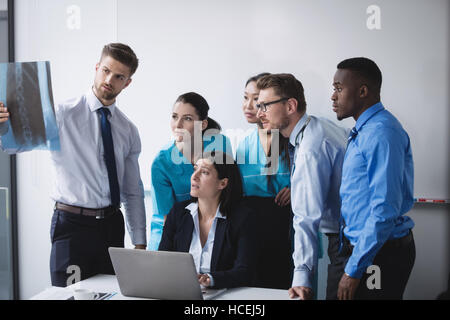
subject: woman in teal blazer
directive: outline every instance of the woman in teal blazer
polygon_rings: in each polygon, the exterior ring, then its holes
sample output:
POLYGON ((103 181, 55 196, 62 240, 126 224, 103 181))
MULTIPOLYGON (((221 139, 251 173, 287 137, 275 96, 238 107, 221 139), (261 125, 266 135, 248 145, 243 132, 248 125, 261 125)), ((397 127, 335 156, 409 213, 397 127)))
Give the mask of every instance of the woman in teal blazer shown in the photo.
POLYGON ((232 154, 231 144, 228 138, 220 133, 221 127, 217 122, 208 117, 209 106, 206 100, 200 95, 194 92, 188 92, 178 97, 173 107, 170 125, 175 139, 165 146, 156 156, 151 166, 151 185, 152 211, 150 238, 148 246, 148 250, 158 250, 165 218, 175 203, 190 199, 190 178, 193 172, 193 165, 195 157, 201 152, 222 151, 232 154))

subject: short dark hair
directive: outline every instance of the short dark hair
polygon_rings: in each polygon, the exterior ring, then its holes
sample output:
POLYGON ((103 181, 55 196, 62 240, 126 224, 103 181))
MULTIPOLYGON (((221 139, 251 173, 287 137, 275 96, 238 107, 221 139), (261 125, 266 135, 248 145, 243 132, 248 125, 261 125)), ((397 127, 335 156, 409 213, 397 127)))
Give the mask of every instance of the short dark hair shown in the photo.
POLYGON ((199 94, 195 92, 190 92, 182 94, 178 97, 175 103, 179 102, 191 104, 194 108, 199 116, 200 120, 208 120, 208 125, 204 131, 210 129, 214 129, 221 130, 220 124, 208 116, 208 112, 210 108, 208 103, 204 97, 199 94))
POLYGON ((210 152, 206 152, 199 158, 196 160, 203 159, 209 159, 212 163, 218 174, 218 179, 222 179, 227 178, 228 180, 227 186, 222 190, 219 199, 220 203, 219 208, 222 214, 225 216, 230 213, 241 200, 243 196, 243 185, 240 172, 238 166, 234 160, 233 157, 221 151, 214 151, 210 152))
POLYGON ((256 82, 261 78, 264 76, 269 75, 271 74, 267 72, 263 72, 251 77, 246 81, 245 86, 245 87, 251 82, 256 82))
POLYGON ((382 79, 382 75, 381 71, 375 62, 367 58, 363 57, 354 57, 356 58, 351 58, 341 61, 337 66, 338 69, 342 69, 349 70, 357 74, 365 83, 369 88, 369 89, 373 89, 375 93, 379 93, 381 89, 382 79))
POLYGON ((295 78, 292 74, 284 73, 278 74, 271 74, 261 77, 257 82, 257 86, 259 90, 273 88, 276 94, 283 98, 292 98, 296 99, 298 103, 297 110, 300 113, 306 111, 306 102, 304 94, 304 89, 300 81, 295 78))
POLYGON ((119 43, 109 43, 103 47, 101 56, 101 60, 104 56, 109 56, 127 66, 130 68, 130 78, 134 74, 137 69, 139 61, 133 50, 129 46, 125 44, 119 43))

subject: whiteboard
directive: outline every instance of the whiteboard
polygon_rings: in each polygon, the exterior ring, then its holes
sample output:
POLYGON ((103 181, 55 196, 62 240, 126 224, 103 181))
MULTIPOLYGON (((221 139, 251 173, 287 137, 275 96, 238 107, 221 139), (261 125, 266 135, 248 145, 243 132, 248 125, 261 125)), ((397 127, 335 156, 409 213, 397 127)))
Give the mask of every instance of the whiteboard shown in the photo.
MULTIPOLYGON (((169 122, 171 109, 177 96, 188 91, 195 91, 203 95, 211 105, 210 116, 219 122, 231 138, 242 136, 251 126, 246 123, 241 111, 244 84, 247 78, 261 72, 291 72, 304 84, 308 113, 337 121, 331 109, 332 80, 338 62, 349 57, 364 56, 371 58, 378 64, 383 74, 382 102, 400 121, 411 138, 415 168, 415 195, 423 197, 450 198, 449 133, 450 43, 450 3, 445 0, 383 0, 373 1, 357 0, 335 1, 279 0, 242 1, 180 0, 158 1, 126 0, 38 0, 18 1, 18 10, 26 17, 18 28, 19 54, 23 60, 51 60, 55 102, 81 94, 91 85, 94 78, 94 68, 103 45, 111 41, 126 42, 133 48, 140 59, 140 65, 131 84, 118 99, 118 105, 137 126, 142 139, 141 170, 144 186, 149 187, 151 162, 158 151, 170 138, 169 122)), ((338 123, 346 127, 353 127, 354 120, 348 119, 338 123)))

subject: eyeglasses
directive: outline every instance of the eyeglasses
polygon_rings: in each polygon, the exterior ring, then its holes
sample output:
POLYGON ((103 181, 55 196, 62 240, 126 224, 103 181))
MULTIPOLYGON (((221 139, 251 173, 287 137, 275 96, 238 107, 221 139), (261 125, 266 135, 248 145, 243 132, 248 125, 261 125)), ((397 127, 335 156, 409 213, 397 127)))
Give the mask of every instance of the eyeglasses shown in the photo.
POLYGON ((280 102, 288 100, 290 98, 285 97, 280 99, 279 99, 275 101, 264 103, 266 102, 261 102, 261 103, 256 105, 257 108, 264 112, 267 112, 267 107, 270 105, 280 102))

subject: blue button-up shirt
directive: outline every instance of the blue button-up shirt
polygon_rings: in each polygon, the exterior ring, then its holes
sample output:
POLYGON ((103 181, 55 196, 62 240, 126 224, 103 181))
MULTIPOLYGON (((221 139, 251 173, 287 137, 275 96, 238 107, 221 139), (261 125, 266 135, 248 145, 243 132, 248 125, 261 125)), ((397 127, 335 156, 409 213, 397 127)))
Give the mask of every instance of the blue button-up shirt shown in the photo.
POLYGON ((303 286, 313 288, 313 282, 314 274, 317 270, 318 252, 318 231, 325 233, 337 233, 339 229, 340 205, 339 190, 341 179, 341 173, 347 138, 348 131, 336 125, 328 120, 311 116, 309 121, 302 134, 301 130, 307 121, 308 115, 306 114, 300 119, 290 135, 289 141, 295 148, 294 158, 291 176, 291 197, 292 209, 294 214, 293 225, 295 231, 294 238, 294 251, 293 258, 295 266, 292 286, 303 286))
POLYGON ((367 109, 358 119, 355 126, 358 134, 349 141, 344 161, 340 194, 342 203, 341 212, 346 225, 344 233, 354 247, 353 252, 345 268, 345 272, 353 278, 361 278, 379 250, 387 240, 405 236, 414 225, 412 219, 404 215, 413 206, 413 161, 409 137, 399 122, 380 102, 367 109))

